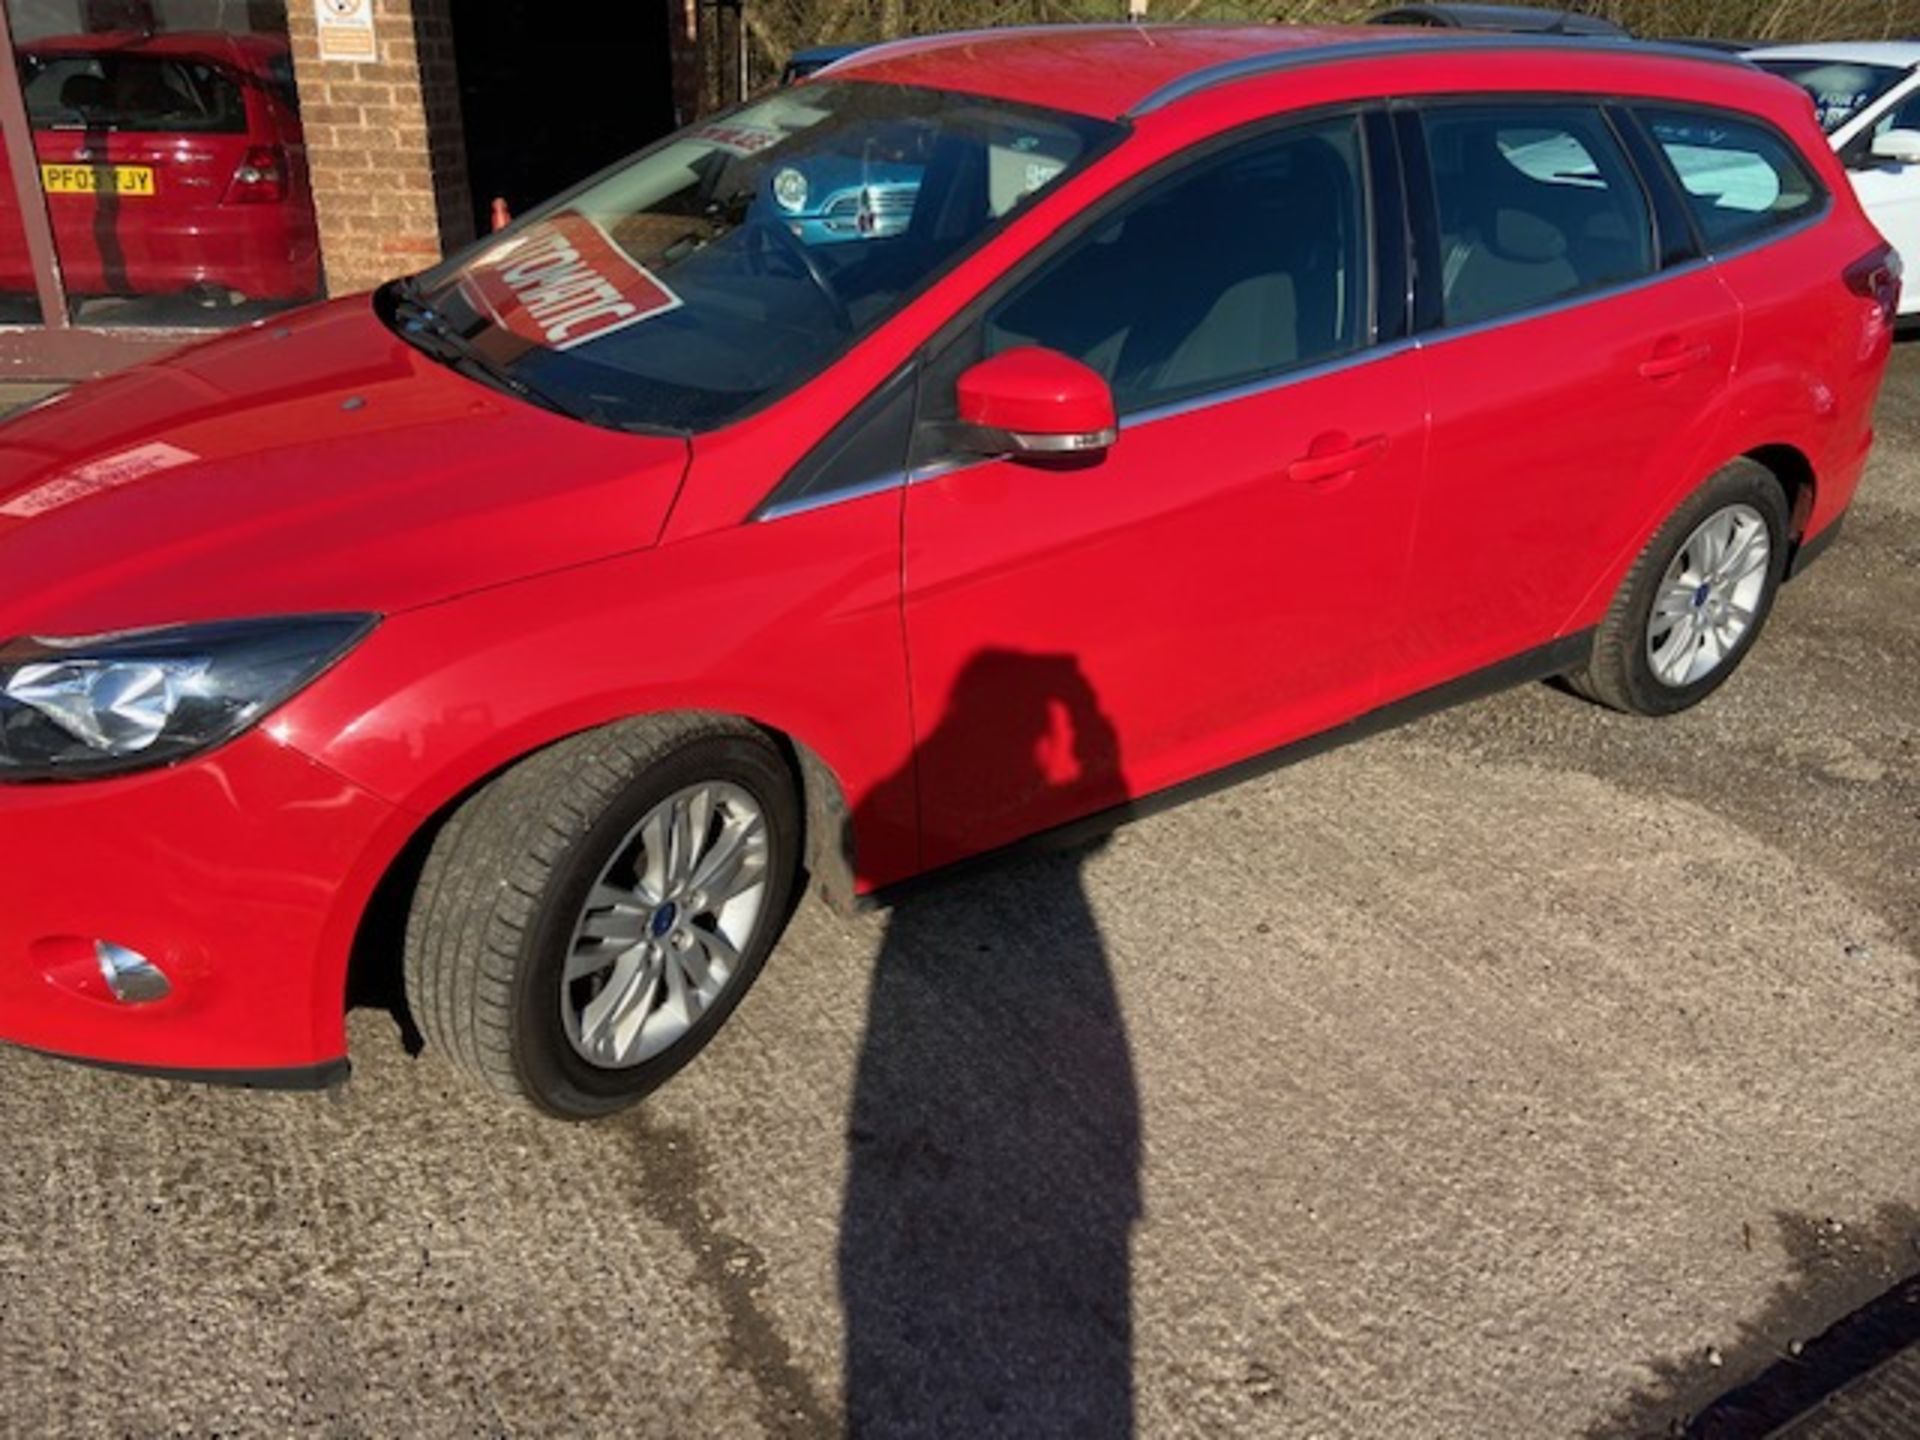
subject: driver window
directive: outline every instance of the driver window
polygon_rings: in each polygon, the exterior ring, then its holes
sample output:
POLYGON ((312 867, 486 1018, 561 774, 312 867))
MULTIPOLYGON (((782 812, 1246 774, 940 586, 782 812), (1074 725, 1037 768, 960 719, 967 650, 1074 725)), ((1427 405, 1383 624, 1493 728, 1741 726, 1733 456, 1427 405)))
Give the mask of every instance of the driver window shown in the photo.
POLYGON ((1362 345, 1368 312, 1366 196, 1357 119, 1349 116, 1286 129, 1203 160, 1146 190, 1071 244, 995 305, 985 319, 981 342, 984 356, 1026 345, 1046 346, 1083 361, 1108 378, 1120 415, 1257 380, 1348 353, 1362 345))

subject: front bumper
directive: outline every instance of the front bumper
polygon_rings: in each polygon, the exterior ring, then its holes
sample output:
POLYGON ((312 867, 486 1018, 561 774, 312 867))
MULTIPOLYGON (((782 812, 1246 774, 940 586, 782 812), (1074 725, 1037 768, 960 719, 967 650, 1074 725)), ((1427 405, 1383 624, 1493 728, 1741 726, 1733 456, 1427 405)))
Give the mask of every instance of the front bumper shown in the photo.
POLYGON ((408 821, 392 807, 258 730, 201 759, 149 774, 96 782, 0 786, 0 1041, 99 1064, 234 1083, 302 1086, 340 1077, 345 1071, 344 999, 346 970, 359 917, 388 856, 397 850, 408 821), (168 993, 142 1004, 116 999, 97 957, 97 941, 136 952, 163 972, 168 993))

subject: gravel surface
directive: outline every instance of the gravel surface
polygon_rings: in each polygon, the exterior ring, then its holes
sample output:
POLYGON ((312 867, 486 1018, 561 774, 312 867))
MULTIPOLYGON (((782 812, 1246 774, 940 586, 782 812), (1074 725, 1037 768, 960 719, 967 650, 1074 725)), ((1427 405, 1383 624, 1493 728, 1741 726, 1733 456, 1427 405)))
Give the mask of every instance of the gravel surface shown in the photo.
POLYGON ((1787 593, 1748 667, 1704 709, 1657 724, 1613 715, 1542 684, 1448 713, 1143 821, 1088 852, 1014 862, 929 889, 892 912, 845 919, 809 902, 740 1015, 700 1062, 637 1113, 584 1127, 501 1110, 431 1053, 409 1059, 386 1015, 353 1016, 354 1080, 329 1097, 249 1094, 138 1080, 0 1052, 0 1432, 25 1435, 619 1435, 901 1433, 1531 1436, 1656 1433, 1920 1263, 1920 344, 1908 342, 1889 377, 1881 448, 1840 543, 1787 593))

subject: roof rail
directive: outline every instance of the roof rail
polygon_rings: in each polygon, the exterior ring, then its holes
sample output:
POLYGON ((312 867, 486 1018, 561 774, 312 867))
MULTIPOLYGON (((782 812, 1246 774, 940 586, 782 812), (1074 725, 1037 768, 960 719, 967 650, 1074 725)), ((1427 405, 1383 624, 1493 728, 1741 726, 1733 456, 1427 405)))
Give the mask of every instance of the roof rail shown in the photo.
POLYGON ((1155 90, 1130 107, 1126 118, 1138 118, 1195 94, 1229 83, 1277 72, 1356 60, 1448 51, 1545 51, 1651 55, 1717 65, 1752 66, 1743 56, 1699 48, 1631 38, 1452 32, 1426 29, 1408 37, 1334 43, 1323 46, 1279 50, 1224 62, 1191 72, 1155 90))
POLYGON ((1122 22, 1052 22, 967 29, 934 31, 882 40, 857 47, 846 59, 858 57, 863 64, 871 60, 914 53, 934 47, 931 42, 960 42, 1065 31, 1134 29, 1139 27, 1122 22))

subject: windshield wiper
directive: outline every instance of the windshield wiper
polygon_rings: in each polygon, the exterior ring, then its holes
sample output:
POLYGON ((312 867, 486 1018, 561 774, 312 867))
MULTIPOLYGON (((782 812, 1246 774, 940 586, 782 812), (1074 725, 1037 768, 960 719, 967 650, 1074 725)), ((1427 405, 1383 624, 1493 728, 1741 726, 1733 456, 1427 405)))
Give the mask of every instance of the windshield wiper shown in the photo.
POLYGON ((512 373, 507 367, 486 355, 420 296, 411 278, 395 286, 394 322, 403 337, 426 353, 488 384, 555 413, 608 428, 619 428, 599 406, 584 406, 566 401, 512 373))

